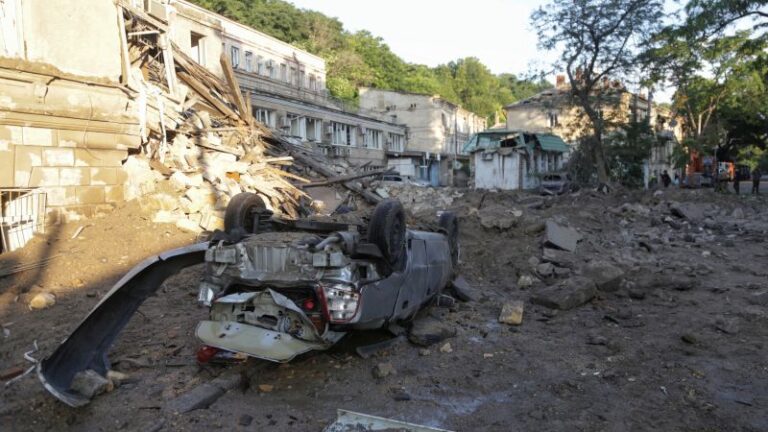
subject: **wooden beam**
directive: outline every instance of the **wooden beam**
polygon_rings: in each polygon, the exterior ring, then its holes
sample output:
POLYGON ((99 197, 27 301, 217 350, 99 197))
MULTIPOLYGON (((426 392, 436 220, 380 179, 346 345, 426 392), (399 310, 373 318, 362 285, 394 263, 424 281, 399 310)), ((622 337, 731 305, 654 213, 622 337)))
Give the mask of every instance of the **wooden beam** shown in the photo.
POLYGON ((201 96, 223 114, 235 120, 240 120, 240 116, 225 104, 211 94, 209 89, 204 84, 200 82, 188 73, 180 70, 177 74, 185 83, 191 87, 201 96))
POLYGON ((253 125, 253 119, 243 99, 238 83, 228 56, 223 52, 220 57, 220 61, 224 75, 229 86, 229 90, 240 113, 241 118, 249 125, 253 125))
POLYGON ((301 185, 302 188, 319 187, 348 181, 366 177, 375 176, 386 174, 394 171, 394 168, 390 168, 388 169, 378 170, 341 176, 333 177, 329 178, 324 181, 308 183, 308 184, 301 185))

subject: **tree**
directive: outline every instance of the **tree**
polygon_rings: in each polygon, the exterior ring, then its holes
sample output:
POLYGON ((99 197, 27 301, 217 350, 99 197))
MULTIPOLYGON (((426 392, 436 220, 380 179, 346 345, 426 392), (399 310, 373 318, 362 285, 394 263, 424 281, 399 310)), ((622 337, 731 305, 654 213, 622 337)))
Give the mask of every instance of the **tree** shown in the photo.
POLYGON ((538 34, 539 46, 546 50, 559 50, 563 51, 555 67, 565 70, 569 80, 573 103, 585 112, 591 127, 591 136, 586 140, 592 154, 599 181, 604 184, 608 183, 609 177, 603 145, 605 126, 600 109, 607 104, 615 103, 615 94, 605 90, 604 82, 615 80, 627 80, 637 69, 637 53, 646 41, 647 36, 657 32, 663 14, 661 0, 553 0, 548 4, 541 7, 532 14, 531 21, 538 34))

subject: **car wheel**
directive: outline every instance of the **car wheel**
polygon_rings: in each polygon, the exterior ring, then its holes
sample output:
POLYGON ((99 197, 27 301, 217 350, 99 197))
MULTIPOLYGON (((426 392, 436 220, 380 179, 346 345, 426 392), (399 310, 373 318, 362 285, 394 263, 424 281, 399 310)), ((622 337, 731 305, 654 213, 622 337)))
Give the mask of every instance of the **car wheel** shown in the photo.
POLYGON ((374 244, 379 248, 385 259, 393 269, 400 269, 405 260, 405 236, 406 232, 405 213, 402 205, 398 200, 388 199, 379 203, 374 210, 369 223, 367 233, 369 242, 374 244))
POLYGON ((439 221, 439 225, 441 229, 447 237, 450 249, 450 254, 454 270, 456 271, 459 259, 459 229, 458 220, 454 212, 443 212, 440 216, 439 221))
POLYGON ((258 195, 248 192, 244 192, 236 195, 231 199, 225 210, 224 224, 225 232, 230 234, 237 230, 241 230, 248 234, 255 233, 255 227, 254 223, 255 217, 255 211, 265 209, 265 205, 262 199, 258 195))

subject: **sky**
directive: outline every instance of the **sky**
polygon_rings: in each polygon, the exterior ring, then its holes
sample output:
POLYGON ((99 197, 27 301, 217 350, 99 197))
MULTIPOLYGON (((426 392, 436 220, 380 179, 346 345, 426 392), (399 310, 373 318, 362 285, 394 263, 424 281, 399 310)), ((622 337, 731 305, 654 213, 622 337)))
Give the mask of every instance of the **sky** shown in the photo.
POLYGON ((529 17, 532 11, 547 2, 543 0, 477 0, 452 3, 444 0, 398 0, 376 1, 352 0, 288 0, 298 7, 315 10, 339 19, 347 29, 352 31, 365 30, 383 38, 393 51, 408 62, 436 66, 459 58, 471 56, 477 57, 495 73, 509 72, 523 75, 531 64, 540 63, 538 69, 546 67, 554 58, 554 54, 542 54, 536 48, 537 38, 529 23, 529 17), (549 58, 548 62, 540 61, 549 58))
MULTIPOLYGON (((474 0, 454 3, 444 0, 389 0, 385 1, 345 0, 287 0, 301 8, 315 10, 339 19, 349 31, 367 30, 376 36, 382 37, 394 52, 408 62, 428 65, 433 67, 460 58, 471 56, 477 57, 494 73, 513 73, 519 76, 525 76, 531 72, 550 71, 558 53, 541 51, 537 47, 537 38, 528 18, 534 10, 549 2, 545 0, 474 0)), ((655 94, 656 101, 668 101, 671 95, 671 88, 655 94)), ((547 78, 554 83, 553 73, 547 78)))

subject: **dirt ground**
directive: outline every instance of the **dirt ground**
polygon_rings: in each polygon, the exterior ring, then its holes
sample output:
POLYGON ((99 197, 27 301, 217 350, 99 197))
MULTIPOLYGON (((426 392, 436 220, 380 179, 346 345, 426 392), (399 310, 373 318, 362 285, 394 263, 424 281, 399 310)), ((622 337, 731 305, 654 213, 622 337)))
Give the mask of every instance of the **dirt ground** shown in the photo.
MULTIPOLYGON (((478 293, 478 300, 424 311, 457 328, 457 335, 427 349, 402 342, 367 360, 355 355, 354 347, 385 337, 383 333, 351 334, 330 351, 306 354, 283 366, 255 361, 243 366, 253 377, 239 389, 228 392, 208 408, 177 415, 167 408, 168 401, 223 372, 225 367, 196 364, 195 322, 207 315, 195 302, 201 267, 193 267, 168 280, 157 295, 144 303, 109 353, 114 369, 127 373, 129 380, 80 409, 69 408, 48 394, 33 374, 0 389, 0 429, 18 431, 63 430, 86 431, 268 430, 319 431, 333 420, 338 408, 459 431, 562 430, 601 430, 768 431, 768 205, 765 197, 717 195, 710 191, 617 192, 609 196, 583 190, 573 195, 541 198, 526 194, 459 191, 451 206, 461 216, 461 271, 478 293), (549 285, 575 276, 594 260, 606 261, 625 272, 620 289, 601 293, 588 303, 565 312, 531 304, 530 297, 549 285), (544 234, 542 222, 549 218, 577 229, 583 238, 555 276, 537 276, 544 234), (502 303, 513 300, 525 301, 523 324, 514 327, 497 322, 502 303), (391 363, 395 373, 380 379, 372 371, 379 363, 391 363), (689 219, 673 215, 681 205, 689 219), (530 275, 533 286, 519 283, 530 275)), ((6 331, 0 338, 0 369, 30 365, 23 357, 36 340, 40 350, 31 356, 40 359, 51 353, 117 280, 134 265, 151 254, 194 242, 196 238, 171 225, 153 224, 150 216, 134 201, 101 218, 54 227, 20 251, 0 256, 0 266, 55 257, 46 267, 0 279, 0 323, 6 331), (44 310, 29 310, 28 301, 38 292, 54 293, 56 304, 44 310), (80 225, 85 227, 76 239, 71 238, 80 225)), ((420 194, 399 194, 410 207, 420 194)))

